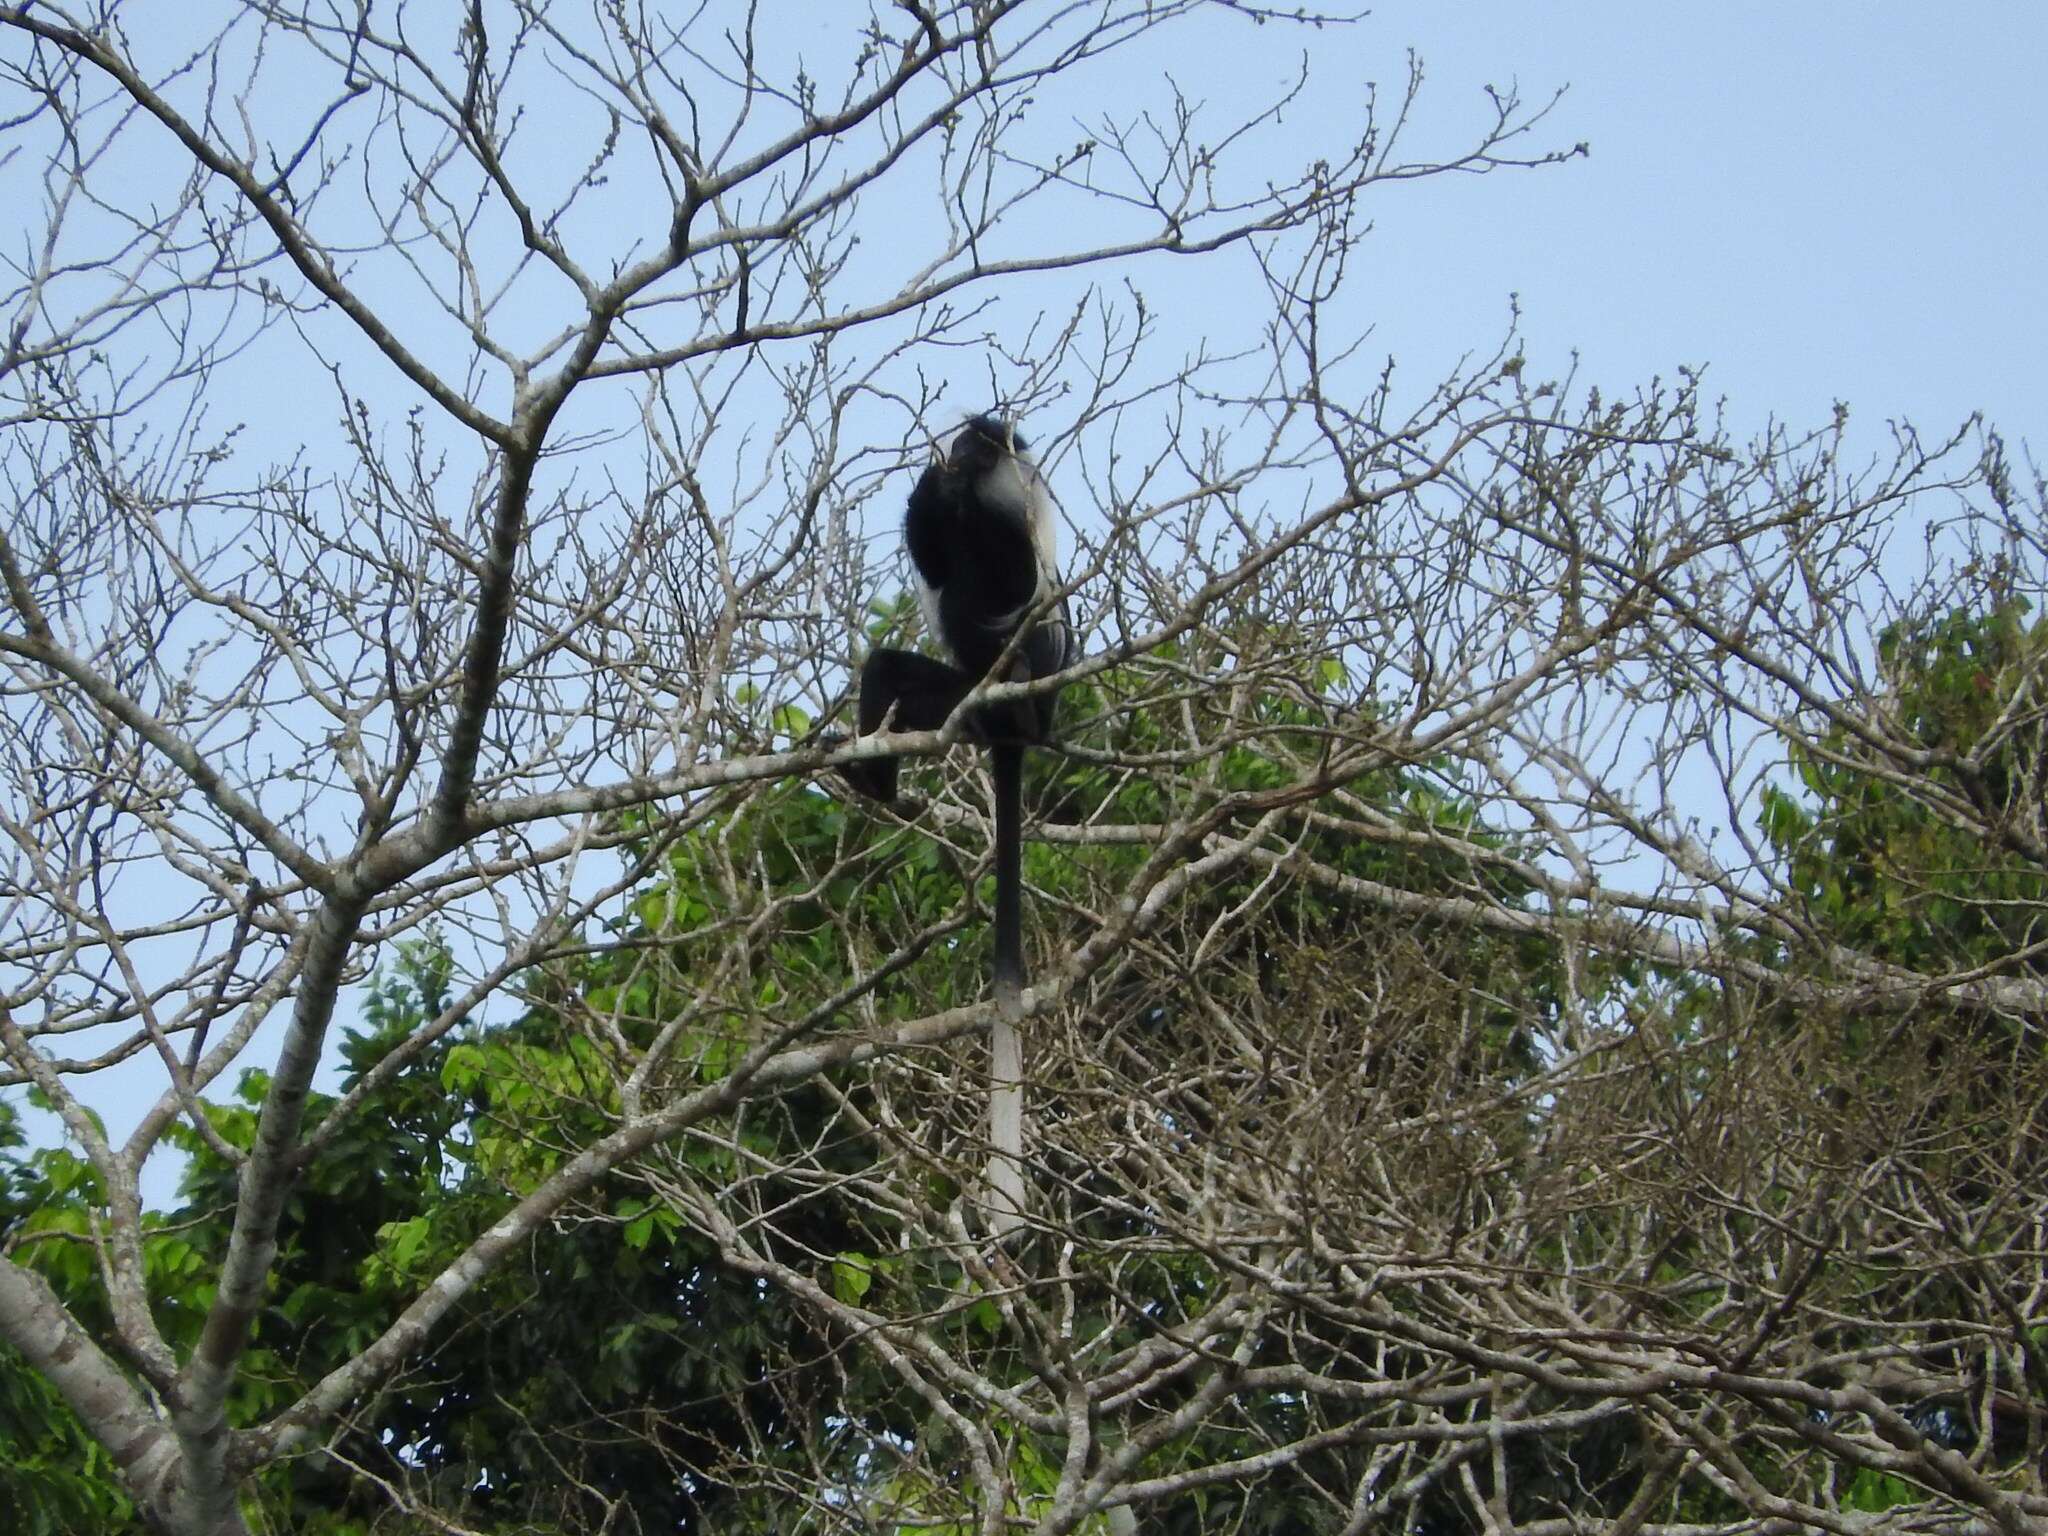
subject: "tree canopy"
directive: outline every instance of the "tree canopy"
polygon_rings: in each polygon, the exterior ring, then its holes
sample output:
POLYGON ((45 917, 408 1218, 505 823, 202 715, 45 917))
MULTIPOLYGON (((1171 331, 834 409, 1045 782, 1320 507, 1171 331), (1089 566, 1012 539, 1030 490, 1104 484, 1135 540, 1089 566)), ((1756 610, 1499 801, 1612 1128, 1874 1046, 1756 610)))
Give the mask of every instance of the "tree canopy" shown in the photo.
POLYGON ((1418 72, 1304 136, 1295 83, 1212 107, 1153 68, 1339 23, 1242 4, 906 4, 833 14, 798 44, 767 9, 233 5, 149 24, 118 3, 0 10, 0 68, 27 106, 0 127, 35 232, 9 268, 0 374, 0 829, 0 1213, 0 1491, 35 1530, 121 1533, 1126 1531, 1643 1533, 2036 1531, 2048 1520, 2044 1113, 2043 499, 1981 424, 1872 451, 1846 419, 1734 438, 1688 372, 1619 393, 1544 375, 1512 334, 1420 386, 1370 352, 1371 290, 1354 275, 1379 201, 1436 174, 1538 170, 1574 153, 1537 101, 1491 92, 1465 137, 1420 125, 1418 72), (1001 1242, 985 1227, 988 793, 964 725, 849 741, 846 684, 869 646, 915 638, 893 540, 908 482, 962 415, 993 406, 1026 421, 1060 505, 1083 658, 1066 674, 1058 739, 1029 765, 1026 1220, 1001 1242), (906 756, 910 794, 880 811, 845 794, 839 769, 885 748, 906 756), (1257 299, 1163 327, 1169 269, 1257 299))

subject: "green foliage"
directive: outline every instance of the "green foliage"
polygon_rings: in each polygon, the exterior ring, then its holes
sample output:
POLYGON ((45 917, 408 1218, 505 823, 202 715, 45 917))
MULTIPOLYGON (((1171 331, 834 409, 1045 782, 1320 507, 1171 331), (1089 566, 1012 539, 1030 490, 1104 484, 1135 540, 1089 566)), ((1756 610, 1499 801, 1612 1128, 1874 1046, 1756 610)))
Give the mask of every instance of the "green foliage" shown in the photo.
POLYGON ((1924 1495, 1898 1477, 1866 1468, 1858 1471, 1843 1494, 1841 1502, 1845 1509, 1861 1512, 1876 1513, 1901 1505, 1917 1502, 1924 1495))
MULTIPOLYGON (((118 1488, 110 1456, 83 1428, 54 1388, 12 1348, 0 1344, 0 1508, 9 1514, 8 1531, 26 1536, 118 1536, 135 1528, 133 1508, 118 1488)), ((26 1154, 18 1110, 0 1099, 0 1238, 24 1244, 20 1254, 39 1256, 46 1279, 52 1269, 88 1286, 92 1278, 91 1250, 85 1242, 84 1202, 95 1182, 79 1159, 58 1149, 26 1154)))
POLYGON ((2023 797, 2039 793, 2043 740, 2038 711, 2009 707, 2039 689, 2048 657, 2048 626, 2027 623, 2028 603, 2013 598, 1983 613, 1960 610, 1921 630, 1892 626, 1879 637, 1879 655, 1890 684, 1885 703, 1891 726, 1907 746, 1935 757, 1916 769, 1926 792, 1912 795, 1886 776, 1851 765, 1865 754, 1840 726, 1793 760, 1799 792, 1774 788, 1765 793, 1759 825, 1786 860, 1792 882, 1824 926, 1842 942, 1905 966, 1931 971, 2002 960, 2036 940, 2040 915, 2048 906, 2048 874, 2037 863, 1964 829, 1928 804, 1936 796, 1966 804, 1992 823, 2024 809, 2023 797))
POLYGON ((11 1349, 0 1345, 0 1506, 10 1513, 9 1531, 27 1536, 89 1536, 125 1532, 135 1528, 132 1506, 119 1490, 110 1456, 85 1432, 59 1395, 11 1349))

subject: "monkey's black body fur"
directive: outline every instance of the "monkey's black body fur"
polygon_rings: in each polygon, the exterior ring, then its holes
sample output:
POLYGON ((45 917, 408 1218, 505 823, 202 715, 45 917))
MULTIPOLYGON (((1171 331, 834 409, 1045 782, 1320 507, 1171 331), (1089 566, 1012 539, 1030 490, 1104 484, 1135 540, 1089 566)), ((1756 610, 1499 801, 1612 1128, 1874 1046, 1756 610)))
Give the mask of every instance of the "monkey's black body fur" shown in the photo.
MULTIPOLYGON (((888 724, 899 731, 937 729, 993 670, 1019 629, 1036 615, 1036 622, 1014 651, 1003 680, 1024 681, 1050 676, 1072 663, 1075 648, 1063 601, 1047 604, 1059 584, 1052 505, 1038 470, 1010 422, 977 415, 924 471, 909 499, 904 535, 928 629, 950 656, 951 664, 899 649, 878 648, 863 666, 858 716, 863 736, 888 724)), ((1023 750, 1049 739, 1055 700, 1047 694, 977 710, 970 725, 991 752, 995 791, 996 849, 995 990, 1007 1013, 1018 1007, 1023 981, 1021 938, 1021 766, 1023 750)), ((895 797, 898 763, 892 758, 847 765, 847 778, 863 793, 885 802, 895 797)))

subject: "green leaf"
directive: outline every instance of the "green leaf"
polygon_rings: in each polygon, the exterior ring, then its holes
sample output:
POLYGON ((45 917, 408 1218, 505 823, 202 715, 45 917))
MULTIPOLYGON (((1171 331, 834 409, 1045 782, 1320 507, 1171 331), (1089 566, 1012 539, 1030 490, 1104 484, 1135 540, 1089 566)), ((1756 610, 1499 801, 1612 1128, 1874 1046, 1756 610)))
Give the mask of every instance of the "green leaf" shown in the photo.
POLYGON ((850 1304, 858 1303, 867 1295, 873 1284, 874 1275, 869 1257, 857 1251, 848 1250, 836 1255, 832 1267, 832 1280, 835 1293, 841 1301, 850 1304))
POLYGON ((473 1090, 484 1075, 487 1059, 483 1048, 474 1044, 465 1043, 456 1046, 449 1051, 441 1073, 442 1085, 453 1092, 467 1093, 473 1090))
POLYGON ((400 1273, 410 1272, 426 1245, 430 1232, 430 1223, 426 1217, 415 1217, 404 1221, 388 1223, 379 1228, 379 1239, 386 1249, 386 1256, 392 1268, 400 1273))
POLYGON ((1915 1490, 1900 1478, 1865 1467, 1857 1472, 1844 1493, 1842 1501, 1845 1508, 1858 1511, 1877 1512, 1916 1501, 1915 1490))

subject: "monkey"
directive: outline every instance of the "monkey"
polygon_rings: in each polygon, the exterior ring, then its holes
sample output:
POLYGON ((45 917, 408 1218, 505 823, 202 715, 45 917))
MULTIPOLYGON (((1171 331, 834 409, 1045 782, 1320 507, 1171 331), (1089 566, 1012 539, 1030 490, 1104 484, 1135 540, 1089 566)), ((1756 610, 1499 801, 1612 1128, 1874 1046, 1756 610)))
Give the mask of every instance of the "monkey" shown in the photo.
MULTIPOLYGON (((902 534, 927 631, 950 658, 945 662, 894 647, 874 649, 862 668, 858 709, 859 734, 870 735, 888 722, 896 731, 940 728, 1008 654, 1001 680, 1019 682, 1051 677, 1073 664, 1079 651, 1058 576, 1056 529, 1050 491, 1015 424, 997 415, 976 415, 935 453, 910 494, 902 534)), ((1021 1051, 1015 1027, 1022 1014, 1025 973, 1021 932, 1021 805, 1023 752, 1048 741, 1054 716, 1054 691, 976 709, 968 724, 989 750, 994 788, 996 898, 993 923, 992 987, 999 1013, 992 1030, 991 1161, 989 1180, 998 1234, 1015 1225, 1022 1212, 1021 1051)), ((895 798, 899 763, 892 757, 847 764, 843 772, 856 790, 885 804, 895 798)))
MULTIPOLYGON (((949 663, 895 648, 876 648, 862 668, 858 712, 859 732, 871 735, 887 721, 897 730, 938 729, 994 668, 1021 628, 1041 608, 1047 609, 1014 650, 1004 681, 1029 681, 1052 676, 1073 663, 1076 645, 1064 600, 1047 604, 1059 585, 1056 530, 1050 497, 1025 441, 1005 419, 984 415, 971 418, 923 471, 909 499, 903 536, 926 629, 950 657, 949 663)), ((1049 693, 978 709, 970 725, 990 750, 995 789, 997 876, 994 982, 999 1001, 1019 997, 1023 984, 1019 885, 1022 751, 1049 739, 1055 700, 1049 693)), ((898 761, 882 757, 846 766, 855 789, 882 802, 895 799, 898 761)))

